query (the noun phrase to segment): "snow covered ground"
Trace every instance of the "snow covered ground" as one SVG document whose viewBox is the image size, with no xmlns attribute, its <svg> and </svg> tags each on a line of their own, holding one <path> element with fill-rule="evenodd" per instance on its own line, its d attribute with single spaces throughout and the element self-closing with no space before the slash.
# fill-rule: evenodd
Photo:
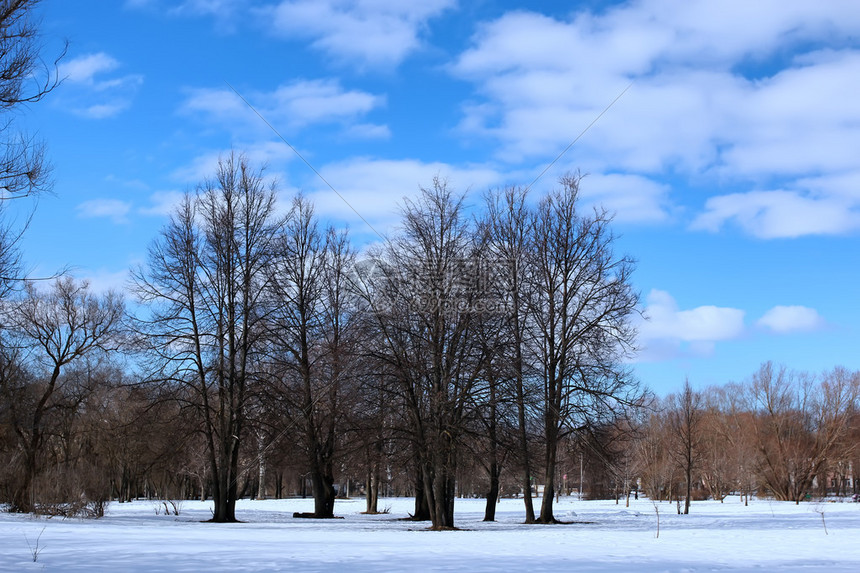
<svg viewBox="0 0 860 573">
<path fill-rule="evenodd" d="M 564 498 L 557 505 L 556 516 L 575 523 L 551 526 L 523 525 L 522 500 L 501 500 L 495 523 L 483 523 L 483 500 L 456 500 L 456 518 L 462 531 L 428 532 L 425 524 L 398 520 L 412 509 L 411 499 L 382 499 L 379 507 L 391 507 L 390 515 L 363 516 L 364 499 L 337 501 L 336 512 L 345 519 L 329 520 L 293 519 L 293 511 L 312 511 L 312 500 L 242 500 L 238 507 L 239 524 L 204 524 L 211 515 L 211 503 L 182 501 L 180 516 L 156 515 L 156 503 L 148 501 L 110 505 L 106 517 L 99 520 L 66 519 L 0 514 L 0 571 L 139 572 L 172 571 L 350 571 L 563 571 L 860 571 L 860 503 L 811 503 L 795 504 L 756 500 L 746 507 L 735 497 L 723 503 L 696 502 L 688 516 L 676 515 L 674 504 L 660 503 L 660 533 L 657 539 L 655 507 L 649 500 L 632 501 L 629 508 L 610 501 L 586 501 Z"/>
</svg>

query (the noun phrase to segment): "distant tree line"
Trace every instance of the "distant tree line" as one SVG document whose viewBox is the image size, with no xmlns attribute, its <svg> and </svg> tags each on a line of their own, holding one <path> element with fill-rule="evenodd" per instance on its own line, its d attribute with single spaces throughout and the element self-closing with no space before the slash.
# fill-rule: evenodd
<svg viewBox="0 0 860 573">
<path fill-rule="evenodd" d="M 766 362 L 746 381 L 695 392 L 688 382 L 682 391 L 669 397 L 643 420 L 630 454 L 636 461 L 636 474 L 641 480 L 643 490 L 653 499 L 684 500 L 684 513 L 688 513 L 690 500 L 709 498 L 722 501 L 729 494 L 740 494 L 748 502 L 752 495 L 768 496 L 778 500 L 799 502 L 805 499 L 829 495 L 847 495 L 860 492 L 857 481 L 860 464 L 857 445 L 860 440 L 860 373 L 838 368 L 819 374 L 796 373 Z"/>
</svg>

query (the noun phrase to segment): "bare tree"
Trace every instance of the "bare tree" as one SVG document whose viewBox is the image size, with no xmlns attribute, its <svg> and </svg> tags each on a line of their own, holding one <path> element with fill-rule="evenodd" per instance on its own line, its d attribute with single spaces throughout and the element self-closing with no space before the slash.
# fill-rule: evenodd
<svg viewBox="0 0 860 573">
<path fill-rule="evenodd" d="M 445 182 L 436 178 L 431 189 L 423 189 L 417 201 L 406 201 L 403 210 L 402 233 L 388 244 L 380 256 L 379 275 L 366 292 L 365 299 L 377 336 L 371 339 L 380 346 L 366 350 L 384 363 L 393 376 L 409 419 L 409 436 L 415 448 L 425 497 L 434 530 L 454 527 L 454 497 L 458 454 L 485 356 L 476 331 L 476 276 L 474 270 L 481 253 L 481 245 L 463 213 L 463 198 L 455 195 Z"/>
<path fill-rule="evenodd" d="M 512 453 L 516 454 L 516 405 L 512 395 L 511 370 L 505 345 L 507 335 L 499 329 L 507 322 L 504 313 L 492 312 L 481 313 L 478 317 L 478 338 L 485 344 L 484 352 L 487 357 L 484 366 L 481 394 L 475 396 L 474 414 L 466 447 L 471 453 L 473 474 L 480 468 L 486 473 L 488 485 L 486 492 L 485 521 L 494 521 L 496 509 L 501 493 L 501 475 Z M 464 470 L 469 473 L 468 465 Z"/>
<path fill-rule="evenodd" d="M 684 515 L 689 514 L 692 491 L 693 477 L 693 472 L 699 465 L 702 453 L 700 448 L 701 438 L 701 428 L 703 412 L 701 394 L 693 390 L 687 378 L 681 393 L 670 397 L 669 404 L 668 418 L 673 440 L 670 452 L 675 462 L 679 467 L 684 477 L 685 492 Z"/>
<path fill-rule="evenodd" d="M 707 389 L 702 396 L 703 412 L 700 438 L 701 452 L 699 472 L 703 485 L 712 499 L 722 501 L 733 491 L 743 491 L 740 469 L 744 459 L 748 460 L 753 457 L 744 452 L 747 435 L 741 432 L 733 413 L 737 410 L 733 407 L 736 393 L 729 387 L 713 387 Z"/>
<path fill-rule="evenodd" d="M 278 255 L 270 269 L 274 309 L 271 321 L 275 353 L 274 376 L 278 395 L 283 399 L 288 427 L 298 430 L 306 453 L 315 503 L 314 518 L 330 518 L 334 516 L 335 488 L 334 464 L 344 413 L 344 380 L 347 376 L 350 308 L 347 272 L 352 265 L 354 257 L 346 234 L 331 229 L 321 233 L 312 205 L 305 197 L 294 198 L 292 209 L 278 241 Z"/>
<path fill-rule="evenodd" d="M 20 243 L 29 221 L 27 215 L 18 223 L 10 216 L 11 205 L 19 200 L 51 189 L 49 170 L 42 143 L 17 129 L 14 114 L 23 107 L 39 101 L 59 84 L 56 63 L 64 54 L 64 50 L 51 67 L 45 63 L 41 55 L 42 44 L 35 11 L 41 0 L 16 0 L 0 2 L 0 304 L 14 289 L 22 286 L 22 267 Z M 8 325 L 0 313 L 0 380 L 7 389 L 23 384 L 19 352 L 13 347 L 9 347 Z M 2 410 L 11 417 L 11 405 Z"/>
<path fill-rule="evenodd" d="M 673 486 L 673 472 L 674 466 L 669 454 L 669 437 L 668 422 L 666 412 L 658 408 L 650 413 L 645 424 L 641 438 L 637 445 L 637 464 L 640 469 L 643 489 L 650 499 L 655 502 L 670 499 Z"/>
<path fill-rule="evenodd" d="M 150 250 L 147 266 L 133 272 L 134 289 L 149 311 L 138 325 L 153 362 L 153 379 L 185 387 L 197 413 L 206 444 L 215 508 L 213 522 L 234 522 L 240 472 L 239 455 L 245 434 L 250 387 L 259 383 L 263 375 L 261 354 L 266 348 L 266 319 L 269 271 L 279 224 L 275 212 L 276 199 L 274 186 L 266 186 L 261 171 L 252 169 L 244 156 L 232 153 L 219 161 L 215 179 L 203 183 L 194 196 L 187 196 Z"/>
<path fill-rule="evenodd" d="M 494 352 L 494 364 L 501 362 L 504 366 L 493 369 L 503 378 L 510 381 L 512 386 L 506 394 L 512 394 L 516 407 L 518 458 L 523 471 L 521 485 L 523 491 L 526 516 L 525 523 L 535 523 L 532 486 L 532 466 L 529 444 L 530 395 L 528 382 L 534 378 L 528 375 L 528 365 L 524 357 L 529 320 L 528 291 L 528 254 L 531 247 L 532 214 L 527 204 L 527 191 L 521 188 L 510 187 L 503 190 L 488 193 L 485 197 L 486 211 L 484 226 L 487 237 L 487 251 L 486 258 L 497 272 L 491 285 L 500 305 L 496 315 L 502 318 L 498 345 Z"/>
<path fill-rule="evenodd" d="M 47 417 L 57 405 L 54 400 L 64 382 L 62 375 L 69 366 L 96 352 L 106 350 L 114 345 L 124 310 L 122 299 L 113 293 L 98 297 L 89 292 L 88 285 L 67 277 L 57 280 L 49 291 L 41 291 L 32 283 L 27 283 L 24 297 L 7 305 L 6 318 L 15 336 L 14 340 L 21 350 L 15 355 L 22 365 L 26 364 L 31 379 L 23 381 L 30 386 L 27 392 L 33 400 L 24 403 L 10 402 L 16 424 L 15 428 L 23 455 L 23 466 L 21 476 L 12 498 L 11 507 L 13 511 L 32 512 L 36 502 L 32 488 L 33 481 L 40 471 L 40 455 L 44 442 Z M 8 393 L 16 387 L 15 380 L 6 379 L 3 390 Z M 3 396 L 14 401 L 14 396 Z"/>
<path fill-rule="evenodd" d="M 50 189 L 50 169 L 45 157 L 44 145 L 33 137 L 19 131 L 16 127 L 12 113 L 26 105 L 40 101 L 59 84 L 56 64 L 66 51 L 61 52 L 53 64 L 46 63 L 41 56 L 42 45 L 35 11 L 41 0 L 7 0 L 0 3 L 0 300 L 20 277 L 20 255 L 18 247 L 26 223 L 16 228 L 11 221 L 6 221 L 4 216 L 11 201 L 27 197 Z"/>
<path fill-rule="evenodd" d="M 354 441 L 360 451 L 360 464 L 364 469 L 365 477 L 366 513 L 371 514 L 379 513 L 379 502 L 383 481 L 383 470 L 393 438 L 393 412 L 397 407 L 397 403 L 391 403 L 384 375 L 372 368 L 364 359 L 358 366 L 361 370 L 358 375 L 358 394 L 350 412 L 350 431 L 354 436 Z"/>
<path fill-rule="evenodd" d="M 857 408 L 860 389 L 860 375 L 838 368 L 824 374 L 819 382 L 807 375 L 796 376 L 783 367 L 777 369 L 769 362 L 764 364 L 752 378 L 747 395 L 748 407 L 755 413 L 753 428 L 759 456 L 756 472 L 764 487 L 778 499 L 799 502 L 811 491 L 814 480 L 823 472 L 844 437 L 850 430 L 850 420 Z"/>
<path fill-rule="evenodd" d="M 617 504 L 621 496 L 625 496 L 625 503 L 629 508 L 630 496 L 634 488 L 634 481 L 639 471 L 636 446 L 642 437 L 641 423 L 636 417 L 641 413 L 632 407 L 629 412 L 621 411 L 617 419 L 595 431 L 590 429 L 586 444 L 589 448 L 592 456 L 596 455 L 602 463 L 609 478 L 613 496 Z"/>
<path fill-rule="evenodd" d="M 599 422 L 602 416 L 612 417 L 612 412 L 620 406 L 635 405 L 639 398 L 638 389 L 621 360 L 632 350 L 635 334 L 631 321 L 639 300 L 629 281 L 634 262 L 627 257 L 615 255 L 612 249 L 614 238 L 610 229 L 611 217 L 601 209 L 585 216 L 578 209 L 580 176 L 569 176 L 561 179 L 561 187 L 542 199 L 534 219 L 530 306 L 531 322 L 531 352 L 543 390 L 540 406 L 543 424 L 545 486 L 539 523 L 555 523 L 552 506 L 556 487 L 555 478 L 559 444 L 567 433 Z"/>
</svg>

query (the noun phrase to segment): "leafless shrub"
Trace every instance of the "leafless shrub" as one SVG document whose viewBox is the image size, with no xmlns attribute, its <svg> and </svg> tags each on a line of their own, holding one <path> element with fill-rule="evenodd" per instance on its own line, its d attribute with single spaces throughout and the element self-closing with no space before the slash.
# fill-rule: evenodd
<svg viewBox="0 0 860 573">
<path fill-rule="evenodd" d="M 39 555 L 44 548 L 44 546 L 40 546 L 40 540 L 46 528 L 47 527 L 43 527 L 33 543 L 31 543 L 25 532 L 24 536 L 28 546 L 33 562 L 37 562 Z"/>
<path fill-rule="evenodd" d="M 157 516 L 162 514 L 166 516 L 172 515 L 179 516 L 182 509 L 182 502 L 179 500 L 164 500 L 155 503 L 154 509 Z"/>
<path fill-rule="evenodd" d="M 97 519 L 103 517 L 108 503 L 106 500 L 88 500 L 84 497 L 79 500 L 70 502 L 45 503 L 36 505 L 34 513 L 38 515 L 44 515 L 50 517 L 58 516 L 64 518 L 82 518 Z"/>
</svg>

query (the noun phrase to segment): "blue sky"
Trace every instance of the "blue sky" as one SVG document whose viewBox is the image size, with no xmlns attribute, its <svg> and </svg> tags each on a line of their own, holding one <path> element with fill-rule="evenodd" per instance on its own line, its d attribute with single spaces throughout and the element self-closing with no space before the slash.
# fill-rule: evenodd
<svg viewBox="0 0 860 573">
<path fill-rule="evenodd" d="M 860 276 L 860 7 L 854 2 L 645 0 L 637 2 L 322 0 L 140 0 L 47 2 L 40 8 L 46 55 L 71 42 L 61 70 L 66 80 L 49 98 L 24 110 L 19 123 L 45 140 L 54 166 L 55 194 L 41 198 L 23 247 L 32 274 L 49 274 L 66 265 L 98 289 L 122 288 L 129 267 L 141 261 L 178 196 L 212 173 L 219 154 L 233 148 L 268 166 L 285 199 L 300 190 L 313 197 L 322 216 L 350 226 L 359 244 L 375 236 L 228 87 L 236 88 L 377 230 L 391 230 L 400 199 L 441 174 L 455 188 L 479 193 L 489 187 L 529 183 L 629 84 L 629 90 L 535 186 L 540 192 L 569 170 L 582 170 L 584 199 L 615 211 L 619 248 L 640 261 L 634 280 L 650 320 L 639 325 L 641 350 L 634 367 L 641 380 L 662 394 L 679 388 L 687 376 L 697 388 L 746 378 L 766 359 L 813 372 L 839 365 L 860 368 L 860 306 L 855 301 Z"/>
</svg>

